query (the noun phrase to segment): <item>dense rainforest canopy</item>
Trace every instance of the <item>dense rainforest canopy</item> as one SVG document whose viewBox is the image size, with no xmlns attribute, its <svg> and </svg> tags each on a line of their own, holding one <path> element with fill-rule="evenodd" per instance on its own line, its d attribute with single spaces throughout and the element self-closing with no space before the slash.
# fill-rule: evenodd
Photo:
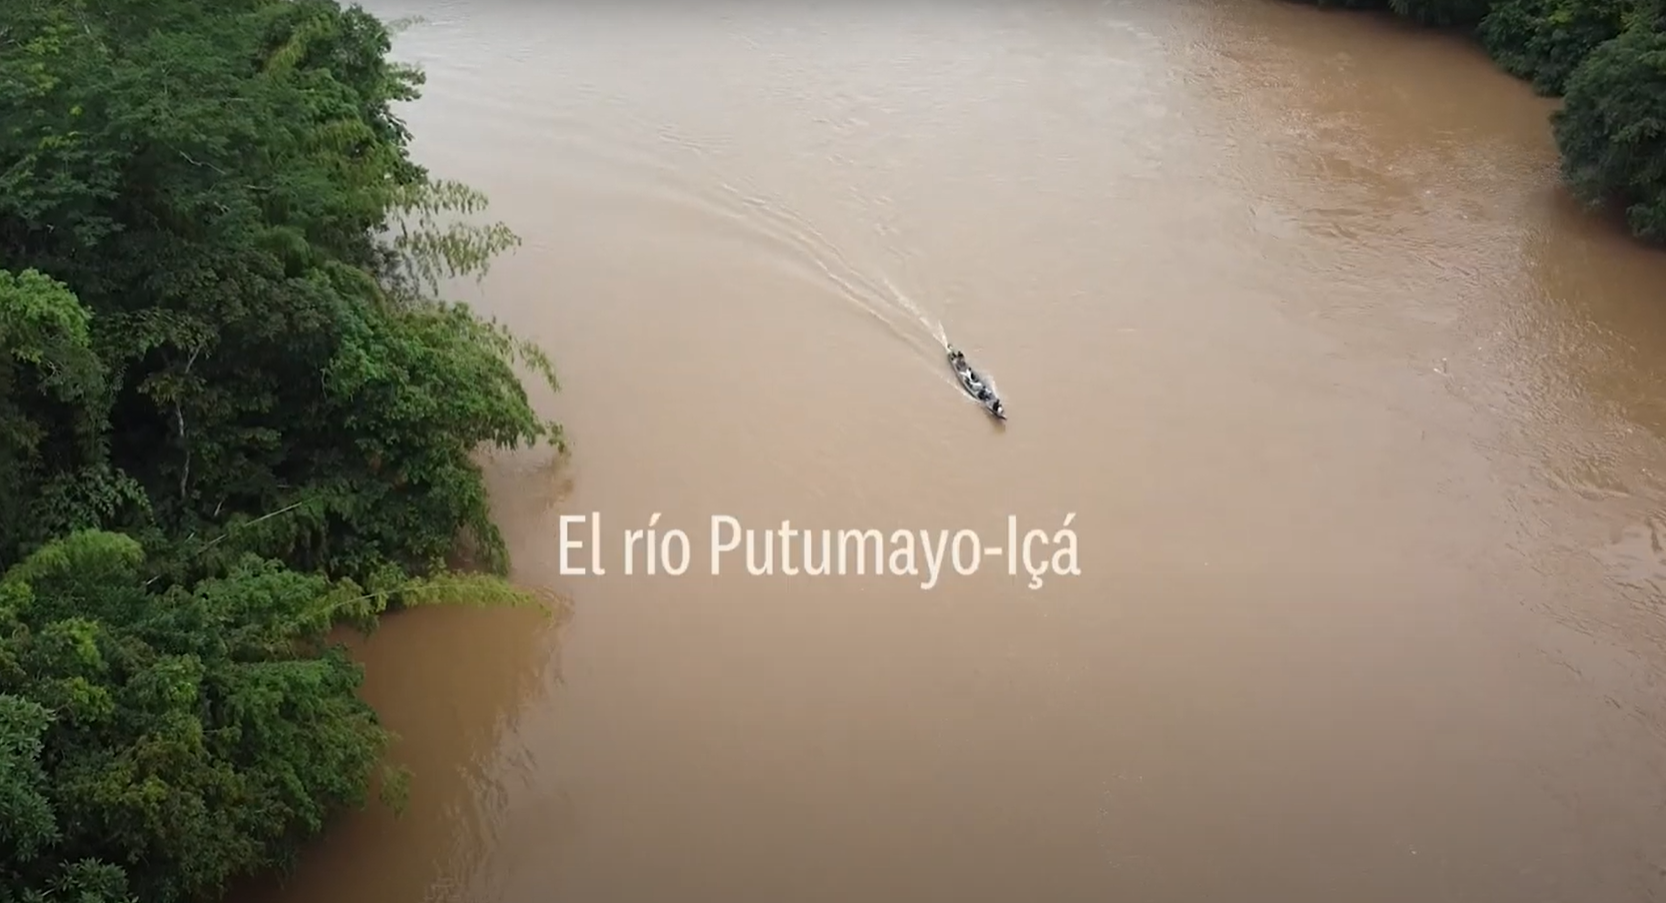
<svg viewBox="0 0 1666 903">
<path fill-rule="evenodd" d="M 1572 191 L 1588 204 L 1619 204 L 1634 235 L 1656 243 L 1666 243 L 1666 0 L 1307 0 L 1317 5 L 1388 10 L 1427 25 L 1458 27 L 1471 30 L 1494 59 L 1509 73 L 1530 81 L 1540 93 L 1563 96 L 1563 107 L 1552 116 L 1554 135 L 1562 156 L 1562 173 Z"/>
<path fill-rule="evenodd" d="M 391 604 L 523 599 L 493 577 L 457 575 L 445 564 L 462 543 L 492 572 L 507 565 L 473 453 L 483 446 L 561 445 L 560 429 L 532 410 L 520 373 L 556 383 L 547 359 L 496 325 L 439 298 L 442 279 L 477 272 L 516 240 L 505 228 L 463 223 L 484 201 L 467 187 L 435 179 L 412 161 L 392 104 L 416 97 L 420 74 L 389 61 L 389 29 L 366 12 L 327 0 L 9 0 L 0 4 L 0 486 L 0 903 L 174 903 L 215 898 L 236 877 L 285 864 L 337 809 L 366 799 L 387 737 L 357 693 L 360 671 L 326 636 L 343 619 L 364 623 Z M 1586 200 L 1622 203 L 1637 234 L 1666 241 L 1666 0 L 1340 0 L 1474 32 L 1503 67 L 1566 99 L 1553 124 L 1568 183 Z"/>
<path fill-rule="evenodd" d="M 0 486 L 0 903 L 165 903 L 216 898 L 235 877 L 285 863 L 337 808 L 361 803 L 373 783 L 386 737 L 358 693 L 359 669 L 325 637 L 343 619 L 366 621 L 392 603 L 525 600 L 493 577 L 448 572 L 446 562 L 465 544 L 488 573 L 506 566 L 473 453 L 481 447 L 561 443 L 560 430 L 533 411 L 519 374 L 555 381 L 548 361 L 492 323 L 438 298 L 442 280 L 475 271 L 516 239 L 502 227 L 465 224 L 484 202 L 466 187 L 433 179 L 407 155 L 408 135 L 389 105 L 416 96 L 419 74 L 389 62 L 389 30 L 368 13 L 321 0 L 10 0 L 0 4 Z"/>
</svg>

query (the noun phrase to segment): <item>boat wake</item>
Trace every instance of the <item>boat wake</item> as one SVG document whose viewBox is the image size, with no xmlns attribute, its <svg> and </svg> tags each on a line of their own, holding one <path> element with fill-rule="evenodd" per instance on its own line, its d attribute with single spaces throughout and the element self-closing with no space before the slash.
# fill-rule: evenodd
<svg viewBox="0 0 1666 903">
<path fill-rule="evenodd" d="M 757 219 L 755 225 L 790 252 L 798 266 L 810 268 L 847 301 L 881 322 L 898 337 L 917 347 L 927 348 L 927 339 L 939 346 L 947 346 L 947 340 L 941 321 L 928 316 L 922 308 L 882 273 L 871 276 L 852 262 L 840 248 L 803 218 L 777 203 L 743 191 L 726 182 L 720 186 Z"/>
<path fill-rule="evenodd" d="M 940 355 L 951 344 L 941 316 L 932 316 L 887 275 L 856 264 L 841 247 L 791 207 L 720 173 L 707 147 L 686 135 L 671 140 L 664 124 L 641 123 L 643 135 L 605 135 L 574 129 L 558 139 L 574 191 L 604 192 L 615 200 L 651 204 L 698 220 L 701 228 L 759 246 L 763 257 L 798 278 L 828 290 L 884 326 L 888 332 L 919 352 L 922 365 L 933 366 L 950 384 L 957 384 L 952 374 L 943 372 Z"/>
</svg>

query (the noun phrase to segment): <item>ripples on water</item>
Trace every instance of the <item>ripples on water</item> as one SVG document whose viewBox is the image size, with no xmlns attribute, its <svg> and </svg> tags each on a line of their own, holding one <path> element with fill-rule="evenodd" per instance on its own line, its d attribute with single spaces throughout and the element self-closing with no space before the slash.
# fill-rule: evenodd
<svg viewBox="0 0 1666 903">
<path fill-rule="evenodd" d="M 425 102 L 412 111 L 418 154 L 438 172 L 481 185 L 528 240 L 491 299 L 524 334 L 556 347 L 569 391 L 556 402 L 578 437 L 572 506 L 747 511 L 953 523 L 1020 509 L 1028 519 L 1078 509 L 1097 555 L 1086 585 L 1025 603 L 994 578 L 933 597 L 871 584 L 587 582 L 554 573 L 552 511 L 524 469 L 496 465 L 493 489 L 522 573 L 581 593 L 571 688 L 530 690 L 489 751 L 452 749 L 421 713 L 454 705 L 439 678 L 389 710 L 422 726 L 437 798 L 392 850 L 360 823 L 335 854 L 351 881 L 314 877 L 310 890 L 383 900 L 428 877 L 378 884 L 364 872 L 444 856 L 461 891 L 429 880 L 430 897 L 500 901 L 707 898 L 805 899 L 807 875 L 825 875 L 826 899 L 1101 899 L 1632 900 L 1663 887 L 1646 839 L 1666 832 L 1660 696 L 1665 359 L 1664 270 L 1557 205 L 1541 103 L 1459 46 L 1285 3 L 1029 4 L 729 5 L 430 3 L 398 47 L 430 72 Z M 982 418 L 950 418 L 921 368 L 953 386 L 940 346 L 951 340 L 1026 392 L 1022 426 L 991 439 Z M 427 652 L 418 627 L 413 647 L 467 686 L 474 662 Z M 499 637 L 518 662 L 550 652 Z"/>
<path fill-rule="evenodd" d="M 958 36 L 943 33 L 941 10 L 905 6 L 884 13 L 889 25 L 867 35 L 896 49 L 881 67 L 872 66 L 877 47 L 842 48 L 849 10 L 819 9 L 801 27 L 720 8 L 702 16 L 636 10 L 588 19 L 573 7 L 557 15 L 505 5 L 445 9 L 405 35 L 400 49 L 431 70 L 430 101 L 467 108 L 456 127 L 481 131 L 486 141 L 534 132 L 547 153 L 539 178 L 553 195 L 659 231 L 685 245 L 728 242 L 751 264 L 789 272 L 814 296 L 851 305 L 939 369 L 939 378 L 953 384 L 937 356 L 955 333 L 951 309 L 956 291 L 929 276 L 941 266 L 922 257 L 915 236 L 893 220 L 898 197 L 883 188 L 888 182 L 907 194 L 912 176 L 893 163 L 924 140 L 959 156 L 970 130 L 998 129 L 1037 155 L 1015 170 L 1035 173 L 1014 184 L 1010 159 L 991 160 L 964 191 L 989 194 L 992 210 L 1014 192 L 1048 192 L 1048 169 L 1074 165 L 1071 134 L 1078 120 L 1144 97 L 1147 116 L 1167 116 L 1152 80 L 1162 76 L 1130 57 L 1089 44 L 1076 56 L 1061 52 L 1060 37 L 1079 44 L 1079 36 L 1045 34 L 1054 17 L 1014 11 L 971 10 L 961 28 L 981 40 L 970 53 L 944 52 Z M 730 102 L 776 107 L 797 146 L 761 172 L 756 163 L 771 141 L 752 134 L 744 147 L 721 128 L 731 109 L 692 93 L 682 105 L 677 72 L 683 66 L 700 66 L 699 81 L 728 86 Z M 782 190 L 807 178 L 841 197 L 843 235 L 826 230 L 828 209 L 809 215 Z M 593 80 L 586 68 L 597 64 L 641 69 L 629 82 L 650 92 L 626 95 Z M 1108 13 L 1099 24 L 1148 54 L 1158 45 L 1156 36 Z M 1015 120 L 1009 130 L 982 111 L 1004 117 L 1012 99 L 1046 91 L 1031 124 Z M 519 40 L 483 56 L 471 45 L 482 26 L 493 30 L 500 20 Z M 621 53 L 606 31 L 629 20 L 637 27 L 632 54 Z M 1142 128 L 1115 136 L 1149 158 L 1159 151 Z M 999 51 L 1025 61 L 985 57 L 991 27 L 1012 38 Z M 1063 85 L 1012 77 L 1031 68 L 1042 79 L 1064 68 L 1074 76 Z M 711 57 L 701 42 L 729 44 L 745 62 Z M 1061 116 L 1060 99 L 1097 98 L 1071 116 Z M 1104 180 L 1104 191 L 1142 174 L 1136 169 Z M 543 91 L 550 78 L 564 85 L 554 97 Z M 963 224 L 942 222 L 934 227 L 949 235 Z M 576 51 L 577 31 L 596 43 Z M 549 28 L 509 23 L 527 16 Z M 550 42 L 556 29 L 567 33 L 559 46 Z"/>
</svg>

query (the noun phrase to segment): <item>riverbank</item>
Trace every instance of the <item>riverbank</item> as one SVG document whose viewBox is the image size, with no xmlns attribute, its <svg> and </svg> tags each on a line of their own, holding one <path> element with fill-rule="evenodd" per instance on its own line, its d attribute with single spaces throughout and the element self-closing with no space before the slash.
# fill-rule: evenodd
<svg viewBox="0 0 1666 903">
<path fill-rule="evenodd" d="M 371 639 L 367 692 L 419 757 L 408 818 L 354 815 L 270 902 L 739 900 L 1231 900 L 1380 903 L 1435 898 L 1629 903 L 1662 891 L 1645 838 L 1662 835 L 1658 619 L 1640 580 L 1661 579 L 1646 523 L 1662 506 L 1666 258 L 1584 214 L 1555 183 L 1547 102 L 1468 46 L 1409 26 L 1280 3 L 743 5 L 720 17 L 695 8 L 381 0 L 380 12 L 429 17 L 398 48 L 432 74 L 425 100 L 408 110 L 424 161 L 488 190 L 533 249 L 497 266 L 479 304 L 555 354 L 575 391 L 558 398 L 561 420 L 583 443 L 566 493 L 527 456 L 501 456 L 487 472 L 520 582 L 563 589 L 576 612 L 562 631 L 523 636 L 517 612 L 486 613 L 462 642 L 452 612 L 417 612 Z M 904 529 L 1056 524 L 1072 510 L 1082 573 L 1035 589 L 992 567 L 927 591 L 914 580 L 766 575 L 696 561 L 683 576 L 622 573 L 622 531 L 737 521 Z M 898 335 L 906 300 L 993 370 L 1016 413 L 1000 434 L 965 399 L 924 332 Z M 596 511 L 606 524 L 605 577 L 561 573 L 561 516 Z M 510 682 L 505 662 L 543 664 L 559 655 L 559 677 Z"/>
<path fill-rule="evenodd" d="M 369 13 L 330 1 L 167 3 L 9 4 L 0 15 L 0 480 L 0 806 L 0 900 L 175 903 L 215 898 L 237 879 L 285 866 L 342 811 L 362 806 L 376 783 L 397 806 L 404 783 L 383 761 L 391 736 L 359 693 L 364 670 L 331 635 L 339 625 L 369 629 L 388 608 L 444 604 L 532 606 L 534 596 L 506 584 L 507 546 L 491 516 L 476 449 L 562 445 L 561 427 L 535 412 L 518 372 L 558 388 L 544 353 L 442 295 L 442 281 L 476 274 L 520 240 L 501 224 L 468 225 L 486 198 L 415 165 L 393 104 L 417 97 L 421 73 L 389 61 L 389 28 Z M 453 572 L 443 562 L 465 546 L 483 572 Z"/>
<path fill-rule="evenodd" d="M 1666 257 L 1630 246 L 1552 191 L 1543 103 L 1474 54 L 1364 20 L 1266 3 L 765 5 L 713 16 L 696 8 L 382 0 L 381 17 L 428 16 L 399 48 L 434 74 L 406 129 L 388 118 L 382 29 L 323 4 L 235 4 L 207 15 L 157 2 L 124 23 L 0 13 L 3 83 L 0 149 L 27 174 L 0 195 L 0 263 L 52 272 L 89 317 L 52 284 L 4 285 L 0 436 L 39 438 L 3 526 L 60 541 L 0 584 L 0 799 L 19 801 L 25 838 L 0 888 L 64 886 L 97 903 L 169 893 L 286 862 L 301 838 L 326 833 L 287 885 L 247 899 L 290 901 L 958 900 L 1269 899 L 1298 903 L 1424 899 L 1630 901 L 1666 895 L 1648 838 L 1666 836 L 1658 607 L 1666 384 Z M 591 510 L 617 529 L 737 520 L 940 529 L 1077 517 L 1081 573 L 1032 589 L 995 567 L 928 591 L 912 580 L 714 573 L 563 575 L 560 515 Z M 501 260 L 477 305 L 556 357 L 575 386 L 558 411 L 585 449 L 570 487 L 532 451 L 485 458 L 483 484 L 458 450 L 528 433 L 556 387 L 499 382 L 504 336 L 403 290 L 420 271 L 385 268 L 356 226 L 419 198 L 376 191 L 388 178 L 477 206 L 407 165 L 404 132 L 420 134 L 422 162 L 486 190 L 529 248 Z M 562 629 L 525 611 L 416 610 L 388 622 L 346 660 L 313 630 L 342 611 L 370 616 L 414 575 L 477 599 L 421 564 L 461 532 L 496 526 L 518 584 L 570 593 L 578 615 Z M 995 435 L 929 346 L 893 331 L 903 296 L 992 365 L 1021 414 Z M 356 807 L 387 746 L 413 773 L 408 808 Z M 464 263 L 512 237 L 485 229 L 424 243 Z M 138 563 L 114 531 L 146 540 Z"/>
<path fill-rule="evenodd" d="M 1585 204 L 1617 207 L 1633 235 L 1655 245 L 1666 245 L 1666 132 L 1659 123 L 1666 120 L 1666 5 L 1658 0 L 1296 0 L 1318 6 L 1385 11 L 1430 26 L 1459 29 L 1471 35 L 1504 71 L 1530 82 L 1538 93 L 1563 98 L 1562 107 L 1551 116 L 1551 125 L 1561 157 L 1561 174 L 1569 189 Z"/>
</svg>

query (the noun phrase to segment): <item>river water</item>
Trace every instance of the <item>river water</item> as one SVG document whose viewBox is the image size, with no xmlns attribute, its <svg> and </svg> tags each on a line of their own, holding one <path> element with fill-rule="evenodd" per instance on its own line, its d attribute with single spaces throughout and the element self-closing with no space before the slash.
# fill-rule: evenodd
<svg viewBox="0 0 1666 903">
<path fill-rule="evenodd" d="M 1630 901 L 1666 898 L 1666 557 L 1660 538 L 1666 462 L 1666 255 L 1635 248 L 1612 224 L 1584 214 L 1558 190 L 1545 102 L 1463 42 L 1376 18 L 1262 0 L 1167 2 L 618 4 L 377 0 L 377 14 L 424 16 L 395 49 L 428 70 L 426 97 L 407 112 L 424 163 L 483 189 L 526 244 L 464 295 L 554 355 L 565 389 L 536 399 L 570 429 L 572 456 L 499 455 L 489 474 L 522 582 L 569 598 L 567 617 L 433 610 L 397 615 L 364 647 L 369 697 L 385 711 L 415 785 L 403 818 L 373 808 L 336 828 L 271 900 L 318 902 L 774 901 Z M 1030 578 L 992 553 L 966 577 L 748 575 L 744 544 L 710 573 L 711 516 L 730 515 L 746 528 L 976 530 L 988 547 L 1008 547 L 1008 516 L 1051 537 L 1072 513 L 1080 573 Z M 655 515 L 692 539 L 684 575 L 623 574 L 624 535 Z M 995 376 L 1011 420 L 998 427 L 951 382 L 937 328 Z M 600 512 L 604 576 L 561 574 L 559 516 Z"/>
</svg>

